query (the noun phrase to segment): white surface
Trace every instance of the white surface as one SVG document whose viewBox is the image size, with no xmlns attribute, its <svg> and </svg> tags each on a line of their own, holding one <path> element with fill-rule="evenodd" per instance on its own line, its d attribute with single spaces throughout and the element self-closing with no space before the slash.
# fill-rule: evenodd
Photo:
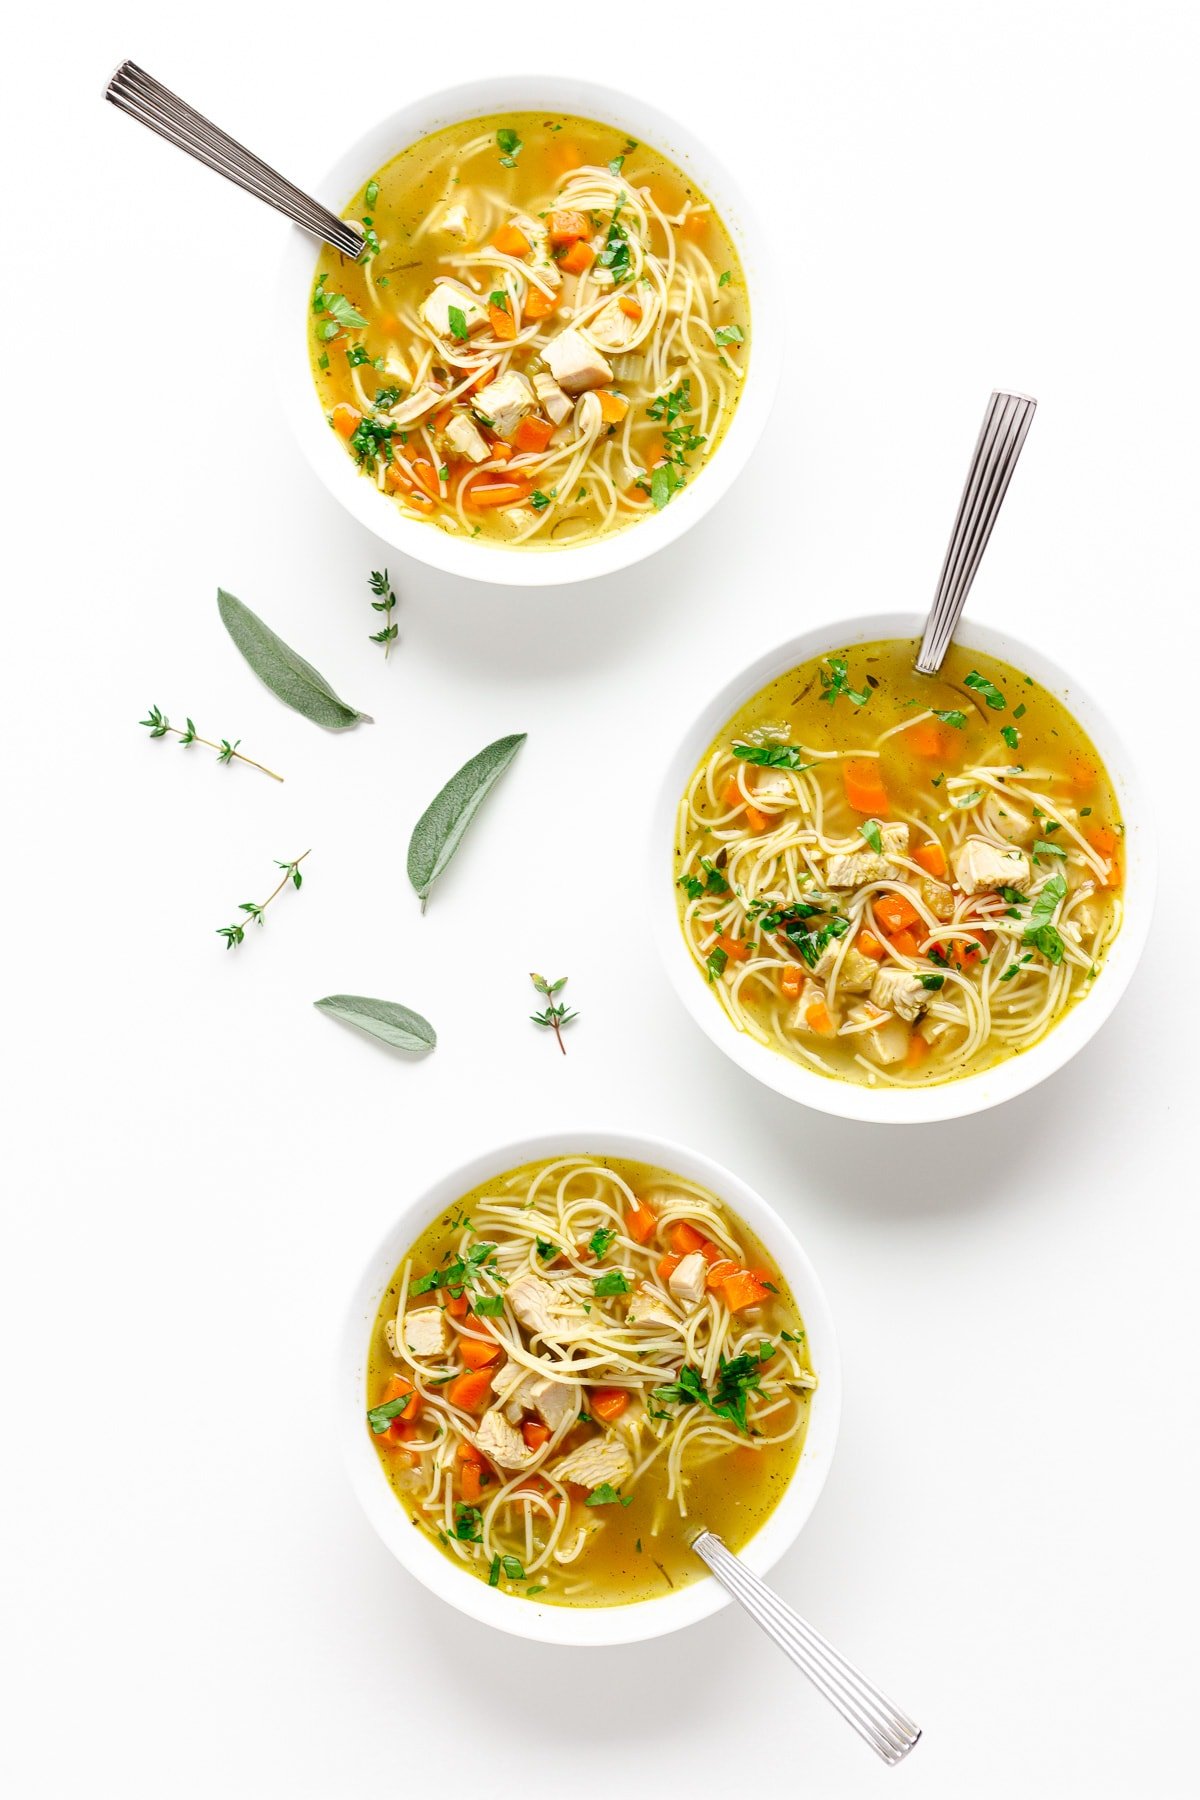
<svg viewBox="0 0 1200 1800">
<path fill-rule="evenodd" d="M 798 1467 L 773 1512 L 742 1552 L 745 1563 L 763 1577 L 794 1544 L 820 1497 L 835 1453 L 841 1411 L 841 1373 L 835 1326 L 818 1276 L 802 1247 L 749 1184 L 731 1170 L 697 1153 L 691 1145 L 646 1132 L 627 1134 L 617 1125 L 580 1120 L 552 1131 L 496 1143 L 469 1164 L 451 1159 L 431 1188 L 414 1190 L 366 1261 L 343 1321 L 337 1374 L 338 1435 L 351 1483 L 372 1524 L 396 1557 L 432 1591 L 477 1620 L 517 1636 L 581 1649 L 626 1644 L 681 1630 L 731 1604 L 721 1585 L 711 1581 L 694 1582 L 642 1604 L 571 1608 L 540 1604 L 464 1576 L 460 1567 L 413 1527 L 397 1500 L 363 1424 L 363 1396 L 370 1336 L 383 1296 L 399 1263 L 435 1217 L 500 1172 L 602 1144 L 604 1154 L 666 1169 L 717 1194 L 771 1251 L 803 1319 L 809 1362 L 817 1381 Z"/>
<path fill-rule="evenodd" d="M 277 421 L 261 321 L 283 226 L 99 102 L 102 79 L 130 52 L 301 180 L 404 91 L 521 61 L 517 32 L 472 0 L 443 15 L 240 4 L 178 10 L 145 4 L 28 12 L 11 28 L 3 129 L 20 225 L 49 232 L 41 262 L 10 255 L 6 631 L 6 1107 L 17 1133 L 0 1268 L 6 1450 L 3 1773 L 13 1794 L 353 1799 L 459 1781 L 502 1794 L 549 1792 L 568 1757 L 577 1800 L 632 1792 L 630 1770 L 700 1793 L 796 1791 L 844 1800 L 892 1788 L 933 1800 L 1183 1795 L 1194 1791 L 1196 1384 L 1195 1022 L 1171 997 L 1196 924 L 1195 15 L 1185 4 L 748 6 L 645 9 L 613 40 L 560 12 L 553 41 L 609 82 L 632 68 L 776 206 L 794 295 L 795 343 L 780 405 L 752 469 L 695 535 L 631 575 L 571 593 L 497 593 L 398 564 L 400 648 L 383 664 L 365 584 L 380 549 L 317 488 Z M 931 592 L 986 392 L 1007 383 L 1038 395 L 1040 411 L 971 603 L 1117 699 L 1161 801 L 1164 890 L 1142 977 L 1099 1039 L 1045 1087 L 981 1118 L 883 1135 L 806 1112 L 745 1079 L 692 1026 L 668 990 L 625 875 L 666 751 L 704 691 L 828 606 L 922 606 Z M 574 1655 L 492 1637 L 423 1593 L 374 1538 L 342 1475 L 324 1407 L 338 1319 L 356 1271 L 407 1192 L 488 1143 L 589 1112 L 694 1142 L 783 1207 L 827 1284 L 844 1353 L 846 1401 L 839 1453 L 821 1506 L 777 1577 L 782 1591 L 926 1726 L 910 1763 L 890 1776 L 748 1624 L 727 1613 L 662 1646 Z M 403 878 L 408 827 L 441 778 L 490 736 L 525 727 L 531 738 L 422 918 Z M 262 692 L 226 642 L 214 609 L 218 581 L 258 608 L 379 723 L 330 739 Z M 442 1033 L 436 1055 L 411 1068 L 311 1009 L 331 989 L 380 993 L 426 1010 Z M 139 733 L 150 700 L 280 767 L 285 787 Z M 304 892 L 281 896 L 263 933 L 228 955 L 212 931 L 309 843 Z M 571 975 L 570 1056 L 530 1025 L 529 967 Z"/>
</svg>

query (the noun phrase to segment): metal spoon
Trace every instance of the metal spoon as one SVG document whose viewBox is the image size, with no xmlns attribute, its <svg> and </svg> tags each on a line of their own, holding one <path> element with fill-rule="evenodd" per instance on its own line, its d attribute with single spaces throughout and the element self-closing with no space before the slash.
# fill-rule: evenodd
<svg viewBox="0 0 1200 1800">
<path fill-rule="evenodd" d="M 796 1665 L 883 1761 L 893 1766 L 903 1760 L 918 1742 L 922 1731 L 728 1549 L 721 1538 L 705 1528 L 692 1541 L 691 1548 L 700 1556 L 716 1579 Z"/>
<path fill-rule="evenodd" d="M 918 672 L 931 675 L 938 673 L 950 644 L 1036 410 L 1037 400 L 1019 394 L 992 392 L 968 472 L 934 600 L 915 665 Z"/>
<path fill-rule="evenodd" d="M 361 232 L 298 188 L 130 60 L 120 66 L 106 87 L 104 98 L 188 154 L 280 212 L 340 253 L 357 260 L 365 244 Z"/>
</svg>

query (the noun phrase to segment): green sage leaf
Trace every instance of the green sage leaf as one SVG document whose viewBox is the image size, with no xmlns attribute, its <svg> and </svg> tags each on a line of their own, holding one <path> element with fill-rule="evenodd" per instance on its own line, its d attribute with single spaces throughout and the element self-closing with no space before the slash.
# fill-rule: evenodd
<svg viewBox="0 0 1200 1800">
<path fill-rule="evenodd" d="M 252 610 L 230 593 L 218 589 L 218 606 L 222 620 L 234 643 L 256 675 L 283 702 L 318 725 L 333 730 L 344 730 L 370 718 L 342 701 L 322 675 L 269 628 Z"/>
<path fill-rule="evenodd" d="M 432 885 L 452 859 L 471 820 L 526 739 L 527 733 L 508 735 L 488 745 L 462 766 L 440 791 L 415 825 L 408 848 L 407 867 L 408 877 L 424 908 Z"/>
<path fill-rule="evenodd" d="M 437 1041 L 435 1029 L 424 1017 L 401 1004 L 364 996 L 339 994 L 320 999 L 313 1003 L 319 1009 L 396 1048 L 411 1052 L 424 1053 L 435 1047 Z"/>
</svg>

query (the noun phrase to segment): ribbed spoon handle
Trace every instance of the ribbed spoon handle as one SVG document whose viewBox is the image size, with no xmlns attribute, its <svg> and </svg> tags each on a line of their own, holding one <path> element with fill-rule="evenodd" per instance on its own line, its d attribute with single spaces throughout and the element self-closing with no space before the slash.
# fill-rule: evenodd
<svg viewBox="0 0 1200 1800">
<path fill-rule="evenodd" d="M 1036 400 L 1022 395 L 994 391 L 990 398 L 968 473 L 916 664 L 919 673 L 936 674 L 944 660 L 1036 410 Z"/>
<path fill-rule="evenodd" d="M 105 89 L 106 99 L 183 151 L 280 212 L 342 254 L 357 260 L 365 242 L 360 232 L 297 187 L 130 60 L 120 66 Z"/>
<path fill-rule="evenodd" d="M 806 1676 L 881 1759 L 890 1765 L 899 1764 L 920 1739 L 920 1729 L 779 1597 L 711 1532 L 703 1529 L 692 1541 L 692 1548 L 706 1564 L 716 1579 Z"/>
</svg>

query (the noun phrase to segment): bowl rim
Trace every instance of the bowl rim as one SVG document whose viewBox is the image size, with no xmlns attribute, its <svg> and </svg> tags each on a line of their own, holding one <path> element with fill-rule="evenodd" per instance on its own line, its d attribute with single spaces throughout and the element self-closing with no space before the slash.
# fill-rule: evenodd
<svg viewBox="0 0 1200 1800">
<path fill-rule="evenodd" d="M 716 207 L 735 242 L 745 275 L 752 322 L 750 357 L 739 403 L 713 456 L 664 511 L 608 536 L 571 548 L 522 551 L 464 539 L 405 517 L 357 471 L 324 422 L 309 370 L 307 294 L 319 249 L 298 226 L 288 233 L 274 290 L 273 373 L 280 403 L 301 453 L 322 485 L 362 524 L 402 555 L 453 574 L 498 585 L 532 587 L 568 585 L 628 569 L 681 537 L 723 497 L 752 455 L 775 403 L 785 338 L 769 240 L 740 184 L 705 142 L 653 102 L 629 90 L 560 75 L 507 73 L 459 83 L 412 99 L 360 133 L 311 186 L 337 211 L 366 178 L 399 151 L 442 127 L 502 111 L 552 111 L 614 125 L 660 150 L 695 179 Z"/>
<path fill-rule="evenodd" d="M 539 1133 L 480 1152 L 438 1177 L 407 1203 L 370 1252 L 346 1310 L 338 1355 L 335 1421 L 351 1486 L 374 1528 L 402 1566 L 434 1594 L 468 1616 L 509 1634 L 542 1642 L 587 1647 L 642 1641 L 671 1632 L 711 1615 L 729 1603 L 729 1596 L 710 1575 L 666 1596 L 606 1607 L 579 1608 L 545 1605 L 505 1593 L 457 1568 L 417 1530 L 389 1485 L 364 1428 L 364 1382 L 369 1332 L 384 1290 L 402 1256 L 439 1211 L 482 1182 L 528 1162 L 564 1155 L 588 1154 L 644 1162 L 703 1184 L 742 1216 L 778 1262 L 803 1318 L 810 1357 L 819 1382 L 799 1463 L 776 1506 L 740 1554 L 754 1571 L 763 1576 L 795 1541 L 814 1508 L 826 1478 L 837 1439 L 841 1408 L 841 1363 L 826 1294 L 809 1259 L 782 1214 L 742 1178 L 698 1150 L 648 1133 L 587 1126 Z"/>
<path fill-rule="evenodd" d="M 767 650 L 728 680 L 705 702 L 670 753 L 654 806 L 647 873 L 653 934 L 667 978 L 690 1016 L 721 1051 L 762 1084 L 819 1112 L 867 1123 L 933 1123 L 983 1111 L 1029 1090 L 1063 1066 L 1097 1033 L 1127 989 L 1145 945 L 1153 913 L 1157 876 L 1157 857 L 1151 810 L 1140 777 L 1105 709 L 1049 656 L 1006 630 L 964 620 L 954 642 L 1005 661 L 1059 697 L 1091 737 L 1113 781 L 1125 826 L 1124 920 L 1093 990 L 1035 1045 L 994 1068 L 924 1089 L 871 1088 L 819 1075 L 739 1031 L 707 993 L 683 940 L 672 877 L 678 799 L 705 749 L 746 702 L 787 669 L 821 654 L 885 638 L 919 639 L 925 622 L 923 613 L 896 611 L 833 617 Z"/>
</svg>

